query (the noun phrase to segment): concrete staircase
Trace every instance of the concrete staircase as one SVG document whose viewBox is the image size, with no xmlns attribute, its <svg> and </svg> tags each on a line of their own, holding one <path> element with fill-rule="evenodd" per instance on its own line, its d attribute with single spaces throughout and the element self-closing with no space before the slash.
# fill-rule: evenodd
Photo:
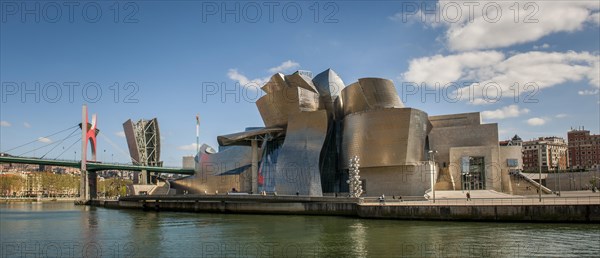
<svg viewBox="0 0 600 258">
<path fill-rule="evenodd" d="M 449 171 L 449 168 L 442 168 L 440 169 L 439 170 L 439 174 L 435 184 L 435 187 L 436 191 L 439 190 L 455 190 L 454 181 Z"/>
<path fill-rule="evenodd" d="M 511 183 L 513 195 L 533 195 L 538 194 L 539 184 L 537 181 L 533 180 L 526 176 L 520 173 L 511 175 Z M 551 194 L 552 192 L 550 189 L 542 185 L 542 194 Z"/>
<path fill-rule="evenodd" d="M 168 182 L 164 181 L 159 181 L 157 185 L 149 192 L 149 195 L 168 195 L 170 190 L 170 185 Z"/>
</svg>

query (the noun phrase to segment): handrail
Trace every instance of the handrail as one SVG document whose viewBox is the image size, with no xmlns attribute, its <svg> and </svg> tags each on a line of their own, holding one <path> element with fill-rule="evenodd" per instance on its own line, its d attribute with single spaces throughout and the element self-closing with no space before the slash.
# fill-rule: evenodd
<svg viewBox="0 0 600 258">
<path fill-rule="evenodd" d="M 404 198 L 401 201 L 397 199 L 390 199 L 386 198 L 382 204 L 376 197 L 370 198 L 363 198 L 362 204 L 371 205 L 377 204 L 384 205 L 426 205 L 460 205 L 465 206 L 474 205 L 478 206 L 483 205 L 549 205 L 600 205 L 600 194 L 593 196 L 578 196 L 560 197 L 552 195 L 553 196 L 543 196 L 542 201 L 536 196 L 515 197 L 501 198 L 471 198 L 471 200 L 467 200 L 466 198 L 437 198 L 435 204 L 431 200 L 419 201 L 410 201 Z"/>
<path fill-rule="evenodd" d="M 539 179 L 540 181 L 539 183 L 536 181 L 528 177 L 521 172 L 519 171 L 518 170 L 517 175 L 518 175 L 527 181 L 535 185 L 539 188 L 541 186 L 542 191 L 549 194 L 552 193 L 552 190 L 546 187 L 541 184 L 541 178 Z"/>
</svg>

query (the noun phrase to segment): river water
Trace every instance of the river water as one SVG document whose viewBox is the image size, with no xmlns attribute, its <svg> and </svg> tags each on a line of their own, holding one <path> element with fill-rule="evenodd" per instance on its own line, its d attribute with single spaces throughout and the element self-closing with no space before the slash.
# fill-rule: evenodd
<svg viewBox="0 0 600 258">
<path fill-rule="evenodd" d="M 74 205 L 70 203 L 10 203 L 0 205 L 0 257 L 234 257 L 482 257 L 529 257 L 533 256 L 550 257 L 598 257 L 600 253 L 600 224 L 503 223 L 371 220 L 343 217 L 313 216 L 202 214 L 198 213 L 148 212 L 133 210 L 118 210 Z"/>
</svg>

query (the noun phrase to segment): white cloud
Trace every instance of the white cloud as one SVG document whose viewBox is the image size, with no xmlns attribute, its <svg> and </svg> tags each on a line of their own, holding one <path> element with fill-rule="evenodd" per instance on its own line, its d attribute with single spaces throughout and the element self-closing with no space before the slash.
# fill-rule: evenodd
<svg viewBox="0 0 600 258">
<path fill-rule="evenodd" d="M 294 68 L 296 68 L 300 66 L 300 64 L 291 60 L 287 60 L 280 65 L 276 67 L 270 68 L 268 71 L 271 73 L 275 73 L 284 72 Z"/>
<path fill-rule="evenodd" d="M 197 146 L 199 146 L 195 143 L 192 143 L 192 144 L 180 146 L 177 147 L 178 150 L 191 151 L 195 151 L 197 150 Z"/>
<path fill-rule="evenodd" d="M 403 80 L 418 83 L 425 83 L 430 86 L 439 83 L 442 87 L 451 82 L 461 82 L 466 84 L 458 86 L 469 85 L 454 92 L 463 100 L 468 100 L 473 104 L 493 103 L 493 99 L 501 93 L 503 97 L 514 97 L 516 93 L 521 94 L 530 94 L 541 89 L 568 82 L 577 82 L 586 78 L 591 86 L 600 88 L 600 79 L 598 73 L 600 66 L 600 56 L 591 54 L 587 52 L 541 52 L 535 51 L 523 53 L 518 53 L 508 57 L 497 51 L 477 51 L 444 56 L 440 55 L 415 59 L 410 62 L 408 71 L 403 74 Z"/>
<path fill-rule="evenodd" d="M 600 7 L 596 1 L 479 1 L 460 2 L 452 0 L 440 0 L 434 12 L 423 12 L 419 10 L 413 17 L 409 17 L 410 22 L 418 19 L 432 27 L 445 26 L 447 29 L 443 39 L 451 50 L 462 51 L 507 47 L 528 42 L 533 42 L 547 35 L 560 32 L 573 32 L 581 29 L 586 22 L 600 24 L 600 17 L 597 11 Z M 407 19 L 400 19 L 403 14 L 399 13 L 389 18 L 398 21 L 407 22 Z"/>
<path fill-rule="evenodd" d="M 0 121 L 0 126 L 3 127 L 10 127 L 12 124 L 10 122 L 6 121 Z"/>
<path fill-rule="evenodd" d="M 25 128 L 31 128 L 31 126 L 28 122 L 24 122 L 23 125 Z"/>
<path fill-rule="evenodd" d="M 562 113 L 560 114 L 555 115 L 556 118 L 564 118 L 568 116 L 567 114 Z"/>
<path fill-rule="evenodd" d="M 39 142 L 44 143 L 51 143 L 52 141 L 51 139 L 44 137 L 39 137 L 38 140 Z"/>
<path fill-rule="evenodd" d="M 588 79 L 590 80 L 590 84 L 598 88 L 600 88 L 600 57 L 597 55 L 596 57 L 597 59 L 595 63 L 590 72 L 590 73 L 587 74 Z"/>
<path fill-rule="evenodd" d="M 546 49 L 550 47 L 550 45 L 546 43 L 543 44 L 538 46 L 539 45 L 534 45 L 533 48 L 535 50 L 542 49 Z"/>
<path fill-rule="evenodd" d="M 518 44 L 535 41 L 549 34 L 560 32 L 572 32 L 581 29 L 591 15 L 592 10 L 598 10 L 598 2 L 590 1 L 537 1 L 526 7 L 524 2 L 520 2 L 518 16 L 510 9 L 515 3 L 511 1 L 490 2 L 494 5 L 499 6 L 502 12 L 498 20 L 494 22 L 496 14 L 495 8 L 489 8 L 485 15 L 482 7 L 486 5 L 486 1 L 479 1 L 480 5 L 479 12 L 475 12 L 471 23 L 467 14 L 461 17 L 461 21 L 456 23 L 449 23 L 446 38 L 450 49 L 459 51 L 505 47 Z M 440 1 L 442 5 L 453 1 Z"/>
<path fill-rule="evenodd" d="M 117 131 L 119 132 L 115 132 L 115 135 L 119 137 L 126 138 L 126 136 L 124 132 L 125 131 Z"/>
<path fill-rule="evenodd" d="M 597 89 L 593 90 L 586 90 L 580 91 L 582 90 L 578 91 L 579 96 L 580 95 L 595 95 L 599 93 L 600 91 Z"/>
<path fill-rule="evenodd" d="M 236 81 L 243 87 L 249 88 L 253 88 L 257 89 L 261 87 L 268 81 L 269 77 L 252 79 L 252 80 L 249 79 L 244 75 L 238 72 L 237 69 L 229 69 L 228 73 L 227 74 L 230 79 Z"/>
<path fill-rule="evenodd" d="M 600 26 L 600 12 L 596 12 L 588 17 L 587 21 L 596 26 Z"/>
<path fill-rule="evenodd" d="M 519 94 L 530 93 L 570 81 L 576 82 L 589 77 L 595 72 L 593 67 L 600 61 L 598 54 L 595 56 L 586 52 L 577 53 L 573 52 L 557 53 L 559 52 L 533 52 L 516 54 L 493 66 L 493 70 L 478 78 L 479 85 L 474 84 L 465 89 L 461 89 L 463 94 L 468 94 L 471 89 L 475 98 L 483 98 L 483 90 L 486 85 L 490 85 L 499 87 L 499 91 L 507 95 L 514 95 L 515 89 L 519 89 Z M 593 81 L 589 79 L 589 83 L 593 85 Z M 520 87 L 514 87 L 515 83 Z M 531 85 L 528 89 L 526 85 Z"/>
<path fill-rule="evenodd" d="M 543 118 L 535 117 L 527 120 L 527 123 L 532 126 L 540 126 L 545 124 L 546 122 Z"/>
<path fill-rule="evenodd" d="M 519 109 L 518 105 L 511 105 L 509 106 L 503 107 L 499 109 L 489 111 L 485 111 L 481 112 L 482 117 L 485 119 L 501 119 L 517 117 L 523 114 L 527 114 L 530 110 L 525 108 L 521 109 Z"/>
<path fill-rule="evenodd" d="M 453 82 L 470 75 L 470 72 L 477 68 L 483 72 L 485 68 L 492 69 L 492 65 L 496 65 L 504 59 L 504 54 L 496 51 L 486 51 L 482 52 L 472 52 L 446 56 L 438 55 L 430 57 L 425 57 L 411 60 L 409 64 L 409 70 L 403 74 L 404 81 L 407 81 L 420 83 L 424 82 L 430 85 L 435 85 L 436 82 L 442 85 Z"/>
<path fill-rule="evenodd" d="M 268 82 L 270 78 L 270 76 L 262 78 L 249 79 L 248 77 L 241 73 L 237 69 L 233 68 L 229 69 L 227 74 L 228 78 L 239 83 L 243 87 L 253 89 L 258 89 Z M 272 73 L 284 72 L 290 69 L 295 68 L 300 66 L 299 64 L 291 60 L 287 60 L 280 65 L 276 67 L 269 68 L 268 71 Z"/>
</svg>

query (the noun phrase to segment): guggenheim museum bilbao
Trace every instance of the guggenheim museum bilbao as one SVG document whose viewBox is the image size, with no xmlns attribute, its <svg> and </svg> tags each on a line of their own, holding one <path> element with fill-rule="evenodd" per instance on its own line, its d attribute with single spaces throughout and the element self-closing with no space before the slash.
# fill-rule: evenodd
<svg viewBox="0 0 600 258">
<path fill-rule="evenodd" d="M 434 116 L 430 116 L 424 111 L 403 105 L 392 81 L 379 78 L 363 78 L 347 86 L 333 70 L 329 69 L 313 77 L 310 73 L 301 71 L 288 75 L 277 73 L 261 89 L 267 93 L 257 101 L 256 105 L 264 122 L 264 127 L 251 127 L 241 132 L 218 136 L 218 149 L 203 144 L 195 159 L 195 175 L 172 181 L 169 185 L 179 193 L 195 194 L 236 191 L 251 193 L 272 192 L 281 195 L 301 195 L 318 196 L 348 193 L 348 173 L 351 158 L 358 157 L 363 196 L 395 195 L 422 196 L 434 186 L 436 190 L 488 189 L 508 193 L 512 192 L 509 173 L 520 168 L 521 146 L 499 146 L 497 123 L 481 124 L 480 112 Z"/>
</svg>

